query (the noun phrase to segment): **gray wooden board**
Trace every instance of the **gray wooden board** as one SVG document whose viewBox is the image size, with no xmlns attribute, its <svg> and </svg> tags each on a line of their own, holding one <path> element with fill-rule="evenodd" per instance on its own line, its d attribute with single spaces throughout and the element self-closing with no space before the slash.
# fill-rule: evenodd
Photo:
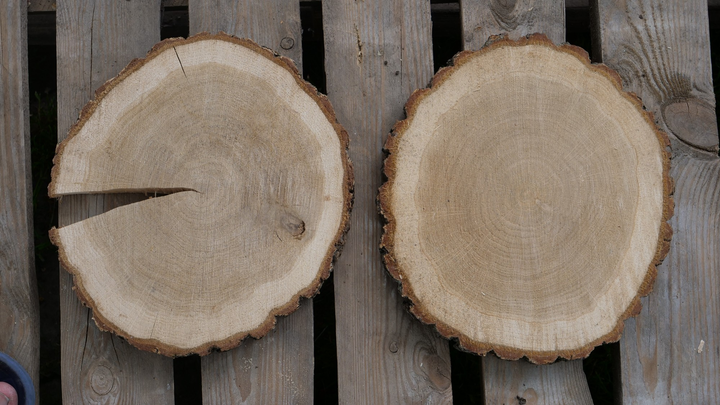
<svg viewBox="0 0 720 405">
<path fill-rule="evenodd" d="M 212 353 L 202 358 L 202 378 L 203 402 L 209 404 L 313 404 L 314 341 L 313 336 L 313 309 L 311 300 L 302 299 L 298 310 L 287 317 L 279 318 L 274 330 L 260 340 L 246 339 L 238 348 L 222 353 Z M 302 44 L 299 1 L 223 0 L 211 3 L 197 0 L 189 0 L 190 34 L 206 31 L 213 33 L 221 31 L 240 37 L 252 39 L 258 43 L 294 60 L 297 67 L 301 70 Z"/>
<path fill-rule="evenodd" d="M 620 347 L 623 404 L 716 404 L 720 395 L 720 245 L 720 159 L 717 155 L 718 138 L 711 72 L 707 4 L 705 0 L 598 0 L 595 17 L 602 61 L 619 72 L 627 89 L 638 93 L 647 109 L 653 112 L 658 123 L 670 136 L 673 153 L 670 175 L 675 179 L 675 213 L 670 223 L 674 232 L 668 256 L 660 267 L 653 292 L 642 300 L 643 309 L 638 317 L 627 321 Z"/>
<path fill-rule="evenodd" d="M 215 33 L 222 31 L 239 37 L 248 38 L 259 44 L 293 60 L 298 69 L 302 70 L 302 30 L 300 18 L 299 1 L 267 0 L 219 0 L 212 2 L 197 0 L 189 0 L 190 28 L 190 35 L 204 31 Z"/>
<path fill-rule="evenodd" d="M 37 392 L 39 365 L 39 333 L 40 323 L 34 263 L 34 251 L 32 217 L 32 184 L 30 166 L 29 104 L 27 67 L 27 15 L 23 3 L 11 1 L 0 4 L 0 126 L 0 350 L 15 358 L 28 372 L 32 378 Z"/>
<path fill-rule="evenodd" d="M 537 366 L 531 364 L 524 359 L 517 361 L 505 361 L 491 355 L 483 358 L 483 376 L 486 404 L 504 403 L 504 401 L 526 399 L 528 403 L 559 404 L 564 403 L 591 404 L 592 401 L 581 360 L 563 362 L 559 365 Z M 511 38 L 516 39 L 522 36 L 537 32 L 546 34 L 554 43 L 559 44 L 565 42 L 564 5 L 560 2 L 537 2 L 533 0 L 519 0 L 510 8 L 502 0 L 462 0 L 461 5 L 465 50 L 477 50 L 484 44 L 489 35 L 507 34 Z"/>
<path fill-rule="evenodd" d="M 80 110 L 91 98 L 95 89 L 114 76 L 134 58 L 143 57 L 160 38 L 160 0 L 113 1 L 107 0 L 66 0 L 58 4 L 57 17 L 58 130 L 58 140 L 64 139 L 71 125 L 77 120 Z M 91 403 L 120 404 L 140 403 L 169 404 L 174 403 L 172 360 L 155 354 L 138 350 L 111 334 L 99 331 L 91 317 L 91 311 L 82 305 L 72 289 L 72 276 L 61 269 L 60 280 L 61 322 L 61 358 L 63 402 L 67 404 Z M 67 225 L 139 199 L 136 195 L 98 196 L 66 196 L 59 203 L 59 226 Z"/>
<path fill-rule="evenodd" d="M 56 0 L 30 0 L 28 3 L 28 12 L 32 13 L 39 12 L 46 12 L 55 11 L 56 7 Z M 581 8 L 588 7 L 589 0 L 565 0 L 565 4 L 567 8 Z M 162 0 L 163 7 L 182 7 L 187 6 L 189 0 Z M 720 0 L 708 0 L 708 6 L 711 8 L 720 7 Z M 321 0 L 308 0 L 312 2 L 317 2 Z M 435 3 L 439 6 L 447 3 Z"/>
<path fill-rule="evenodd" d="M 342 254 L 334 271 L 339 403 L 344 404 L 375 404 L 452 403 L 450 375 L 449 346 L 431 326 L 424 325 L 406 311 L 396 283 L 384 270 L 378 246 L 382 230 L 382 222 L 376 210 L 375 200 L 382 181 L 383 144 L 392 126 L 398 120 L 404 118 L 403 106 L 413 90 L 426 86 L 433 72 L 430 8 L 430 1 L 370 0 L 353 2 L 349 1 L 328 0 L 322 2 L 328 95 L 336 111 L 339 122 L 346 128 L 350 137 L 350 156 L 354 166 L 355 180 L 355 202 L 351 218 L 351 228 Z"/>
<path fill-rule="evenodd" d="M 568 361 L 561 361 L 547 365 L 533 365 L 524 360 L 513 362 L 502 360 L 493 355 L 489 355 L 483 359 L 483 370 L 486 404 L 510 404 L 523 403 L 527 405 L 552 404 L 593 404 L 582 367 L 582 360 Z"/>
<path fill-rule="evenodd" d="M 460 0 L 463 32 L 463 46 L 465 50 L 476 50 L 483 46 L 490 35 L 507 34 L 512 40 L 533 33 L 545 33 L 554 43 L 561 43 L 565 41 L 565 6 L 563 1 L 547 1 L 525 0 L 508 1 L 504 0 Z"/>
</svg>

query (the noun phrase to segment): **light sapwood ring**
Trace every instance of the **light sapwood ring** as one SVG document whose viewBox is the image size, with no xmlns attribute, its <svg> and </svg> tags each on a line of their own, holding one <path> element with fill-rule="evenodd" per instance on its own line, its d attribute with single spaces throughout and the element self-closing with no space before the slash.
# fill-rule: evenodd
<svg viewBox="0 0 720 405">
<path fill-rule="evenodd" d="M 478 52 L 462 52 L 433 78 L 429 88 L 416 91 L 406 104 L 406 119 L 396 124 L 386 142 L 385 183 L 380 189 L 379 204 L 386 221 L 381 245 L 387 270 L 401 283 L 402 292 L 411 302 L 411 312 L 425 323 L 434 324 L 443 336 L 457 339 L 462 348 L 482 355 L 492 350 L 504 360 L 525 357 L 536 364 L 586 357 L 596 345 L 619 340 L 625 319 L 640 312 L 640 298 L 651 291 L 658 265 L 667 253 L 672 232 L 667 222 L 673 212 L 672 181 L 669 175 L 669 141 L 634 94 L 624 92 L 618 74 L 603 65 L 591 64 L 585 51 L 572 45 L 555 46 L 546 36 L 537 34 L 515 41 L 496 36 Z"/>
<path fill-rule="evenodd" d="M 202 33 L 186 39 L 165 40 L 154 47 L 144 59 L 133 60 L 120 74 L 96 91 L 95 99 L 87 103 L 65 141 L 58 145 L 48 193 L 53 197 L 75 194 L 138 192 L 170 194 L 130 204 L 50 232 L 53 243 L 57 245 L 62 266 L 74 275 L 76 294 L 91 310 L 100 329 L 115 332 L 140 349 L 176 356 L 234 348 L 248 335 L 259 339 L 274 327 L 276 316 L 289 314 L 298 307 L 300 297 L 312 297 L 330 273 L 334 257 L 339 254 L 349 223 L 353 184 L 352 168 L 347 153 L 348 135 L 337 122 L 329 101 L 301 78 L 292 62 L 251 41 L 221 34 Z"/>
</svg>

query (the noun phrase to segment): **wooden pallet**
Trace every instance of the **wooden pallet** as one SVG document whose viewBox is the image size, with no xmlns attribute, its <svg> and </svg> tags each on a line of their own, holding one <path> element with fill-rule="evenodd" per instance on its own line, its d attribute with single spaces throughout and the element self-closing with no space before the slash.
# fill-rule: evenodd
<svg viewBox="0 0 720 405">
<path fill-rule="evenodd" d="M 712 404 L 720 397 L 720 163 L 710 61 L 707 0 L 590 0 L 594 57 L 619 71 L 627 90 L 636 92 L 672 140 L 676 209 L 671 223 L 675 232 L 670 253 L 660 269 L 654 292 L 643 300 L 643 313 L 627 322 L 620 348 L 620 390 L 617 401 L 623 404 Z M 403 116 L 403 104 L 413 90 L 425 86 L 433 73 L 430 1 L 411 0 L 323 0 L 322 5 L 328 95 L 351 138 L 350 154 L 356 168 L 355 205 L 346 247 L 335 267 L 335 295 L 339 401 L 344 404 L 453 403 L 448 344 L 430 327 L 421 324 L 405 311 L 396 284 L 385 274 L 377 248 L 382 224 L 375 207 L 376 192 L 381 183 L 382 145 L 392 125 Z M 38 322 L 28 207 L 29 174 L 27 108 L 26 10 L 9 0 L 0 7 L 2 118 L 0 137 L 0 349 L 18 358 L 38 381 Z M 36 0 L 30 6 L 56 10 L 58 89 L 58 134 L 61 141 L 96 88 L 119 72 L 132 58 L 141 57 L 160 39 L 161 0 L 66 0 L 57 2 Z M 71 276 L 61 270 L 63 402 L 68 403 L 174 403 L 173 365 L 170 359 L 137 350 L 112 335 L 100 332 L 73 292 Z M 313 404 L 313 307 L 306 299 L 298 312 L 279 320 L 277 328 L 262 340 L 244 342 L 238 349 L 211 354 L 202 359 L 203 401 L 208 404 L 245 403 Z M 191 32 L 222 31 L 252 39 L 291 58 L 301 67 L 302 51 L 299 2 L 276 0 L 185 0 L 173 5 L 188 6 Z M 476 388 L 488 404 L 592 404 L 581 361 L 566 361 L 539 367 L 523 361 L 507 362 L 490 355 L 482 359 L 482 383 Z M 516 0 L 512 11 L 500 0 L 461 0 L 464 49 L 477 49 L 490 34 L 508 33 L 512 37 L 543 31 L 556 43 L 565 41 L 565 9 L 559 1 Z M 72 196 L 60 201 L 59 225 L 66 225 L 130 201 L 137 196 Z"/>
</svg>

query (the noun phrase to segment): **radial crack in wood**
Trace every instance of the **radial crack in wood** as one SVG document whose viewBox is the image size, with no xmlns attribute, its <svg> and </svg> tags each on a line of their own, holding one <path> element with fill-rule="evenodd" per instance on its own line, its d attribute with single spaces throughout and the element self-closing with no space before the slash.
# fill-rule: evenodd
<svg viewBox="0 0 720 405">
<path fill-rule="evenodd" d="M 352 170 L 347 154 L 348 139 L 326 98 L 299 77 L 293 63 L 252 42 L 227 35 L 200 34 L 187 39 L 166 40 L 155 46 L 144 60 L 137 60 L 97 91 L 96 98 L 85 107 L 67 139 L 58 146 L 50 189 L 51 197 L 83 193 L 159 191 L 166 195 L 123 206 L 80 222 L 51 231 L 52 240 L 59 248 L 62 265 L 73 274 L 79 298 L 94 310 L 94 318 L 101 329 L 113 331 L 140 348 L 168 355 L 205 354 L 214 348 L 231 349 L 248 335 L 259 338 L 273 328 L 276 315 L 287 315 L 298 307 L 299 298 L 313 296 L 329 273 L 347 230 L 352 199 Z"/>
<path fill-rule="evenodd" d="M 533 363 L 550 363 L 559 356 L 568 359 L 586 357 L 597 344 L 619 340 L 624 320 L 640 311 L 639 297 L 650 292 L 659 262 L 666 256 L 671 231 L 666 222 L 672 214 L 672 182 L 669 176 L 668 139 L 634 95 L 623 92 L 618 75 L 604 65 L 591 65 L 584 50 L 569 45 L 558 47 L 541 34 L 514 41 L 499 37 L 477 52 L 463 52 L 435 76 L 429 89 L 414 92 L 406 106 L 407 119 L 397 123 L 387 141 L 386 182 L 380 190 L 380 207 L 387 221 L 381 245 L 388 270 L 402 285 L 403 294 L 412 300 L 412 312 L 426 323 L 435 324 L 443 336 L 457 338 L 463 348 L 481 354 L 493 351 L 505 360 L 527 356 Z"/>
</svg>

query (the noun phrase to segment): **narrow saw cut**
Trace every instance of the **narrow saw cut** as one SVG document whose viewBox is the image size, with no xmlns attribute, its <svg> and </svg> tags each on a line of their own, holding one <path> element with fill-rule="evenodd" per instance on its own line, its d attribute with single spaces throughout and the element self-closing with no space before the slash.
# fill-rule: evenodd
<svg viewBox="0 0 720 405">
<path fill-rule="evenodd" d="M 650 293 L 658 265 L 666 255 L 672 231 L 667 224 L 673 209 L 667 136 L 656 128 L 652 118 L 634 95 L 623 92 L 619 75 L 603 65 L 592 65 L 583 49 L 567 45 L 558 47 L 541 34 L 514 41 L 501 37 L 493 39 L 479 52 L 463 52 L 435 76 L 429 88 L 414 92 L 406 106 L 407 118 L 397 123 L 387 140 L 385 170 L 388 179 L 379 192 L 380 207 L 387 221 L 381 245 L 388 270 L 402 285 L 403 295 L 411 299 L 411 311 L 425 323 L 434 324 L 442 335 L 457 339 L 464 349 L 480 354 L 492 351 L 505 360 L 525 357 L 537 364 L 586 357 L 596 345 L 619 340 L 625 319 L 640 312 L 640 297 Z"/>
<path fill-rule="evenodd" d="M 61 264 L 74 275 L 77 296 L 91 308 L 99 328 L 117 333 L 139 348 L 171 356 L 235 348 L 245 336 L 261 337 L 274 327 L 276 315 L 286 315 L 297 308 L 300 297 L 312 297 L 328 276 L 347 229 L 352 201 L 352 170 L 347 154 L 348 136 L 337 122 L 328 100 L 300 78 L 292 62 L 252 42 L 222 34 L 200 34 L 190 38 L 166 40 L 155 46 L 143 60 L 136 60 L 96 92 L 96 98 L 85 107 L 67 139 L 58 146 L 49 191 L 52 197 L 76 194 L 142 192 L 160 196 L 123 206 L 62 228 L 51 230 L 51 240 L 59 247 Z"/>
</svg>

